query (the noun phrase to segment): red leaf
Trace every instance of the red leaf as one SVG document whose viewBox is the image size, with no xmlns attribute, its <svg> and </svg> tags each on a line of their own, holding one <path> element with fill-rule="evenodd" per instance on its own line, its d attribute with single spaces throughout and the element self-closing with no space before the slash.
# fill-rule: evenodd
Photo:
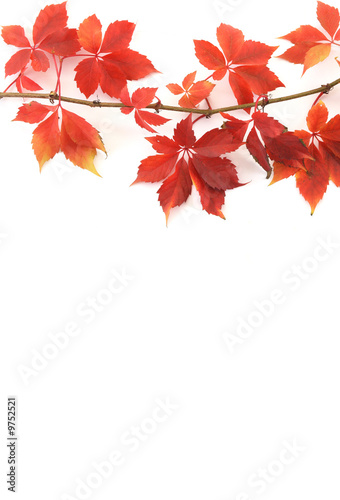
<svg viewBox="0 0 340 500">
<path fill-rule="evenodd" d="M 20 26 L 16 25 L 6 26 L 2 27 L 2 36 L 5 42 L 5 43 L 19 47 L 30 47 L 29 41 L 25 35 L 24 29 Z"/>
<path fill-rule="evenodd" d="M 256 162 L 260 164 L 263 169 L 268 172 L 271 172 L 271 168 L 266 151 L 264 146 L 260 140 L 254 126 L 250 131 L 247 138 L 246 145 L 248 150 Z"/>
<path fill-rule="evenodd" d="M 208 97 L 215 86 L 215 85 L 210 82 L 206 81 L 199 81 L 197 82 L 192 84 L 192 86 L 187 89 L 188 94 L 194 105 L 196 105 L 204 99 Z"/>
<path fill-rule="evenodd" d="M 194 133 L 192 129 L 192 116 L 191 113 L 188 117 L 180 121 L 174 131 L 174 135 L 173 137 L 175 141 L 179 145 L 186 148 L 191 148 L 194 144 L 196 140 Z"/>
<path fill-rule="evenodd" d="M 30 61 L 31 49 L 22 49 L 15 53 L 9 60 L 6 64 L 5 67 L 5 75 L 7 76 L 20 72 L 29 62 Z"/>
<path fill-rule="evenodd" d="M 87 97 L 93 94 L 100 84 L 101 89 L 111 97 L 119 98 L 121 92 L 128 80 L 137 80 L 143 78 L 151 73 L 157 71 L 147 57 L 139 53 L 128 48 L 136 24 L 125 21 L 117 21 L 109 25 L 106 31 L 102 42 L 102 34 L 101 23 L 94 14 L 83 21 L 80 25 L 78 31 L 79 40 L 84 49 L 94 54 L 96 56 L 87 58 L 79 62 L 75 69 L 76 73 L 75 80 L 80 91 Z"/>
<path fill-rule="evenodd" d="M 100 66 L 101 62 L 94 58 L 86 58 L 79 62 L 75 69 L 76 73 L 76 77 L 75 78 L 77 86 L 79 89 L 87 98 L 94 93 L 97 89 L 102 78 L 104 88 L 102 86 L 102 90 L 106 87 L 106 92 L 109 96 L 111 91 L 108 88 L 104 82 L 104 72 L 100 70 Z M 124 74 L 121 74 L 124 84 L 125 84 Z"/>
<path fill-rule="evenodd" d="M 216 46 L 211 43 L 207 41 L 201 40 L 194 40 L 195 48 L 195 53 L 201 64 L 208 69 L 213 70 L 226 69 L 226 63 L 225 58 L 223 54 Z M 217 79 L 222 79 L 224 75 L 219 78 Z"/>
<path fill-rule="evenodd" d="M 233 71 L 229 71 L 229 83 L 233 93 L 235 96 L 238 104 L 245 104 L 253 102 L 253 93 L 247 81 L 241 76 Z M 250 113 L 250 108 L 245 108 L 246 112 Z"/>
<path fill-rule="evenodd" d="M 108 60 L 103 59 L 98 61 L 99 82 L 101 87 L 103 91 L 111 97 L 119 98 L 122 89 L 126 84 L 126 76 L 123 72 L 115 63 Z M 84 88 L 83 94 L 87 95 Z"/>
<path fill-rule="evenodd" d="M 149 88 L 145 87 L 147 88 L 140 88 L 133 92 L 131 99 L 132 103 L 132 104 L 136 109 L 140 109 L 144 108 L 150 104 L 151 104 L 154 99 L 156 93 L 158 89 L 156 88 Z"/>
<path fill-rule="evenodd" d="M 259 111 L 255 111 L 252 116 L 254 123 L 256 127 L 260 132 L 262 136 L 273 137 L 277 136 L 281 134 L 286 130 L 284 126 L 279 122 L 265 113 Z"/>
<path fill-rule="evenodd" d="M 235 167 L 229 159 L 225 158 L 208 158 L 194 154 L 191 160 L 195 169 L 203 181 L 211 187 L 217 189 L 224 191 L 230 189 L 241 186 L 239 182 Z"/>
<path fill-rule="evenodd" d="M 284 36 L 278 38 L 286 40 L 294 44 L 310 43 L 312 42 L 316 43 L 322 40 L 327 42 L 327 39 L 323 33 L 315 27 L 308 25 L 303 25 Z"/>
<path fill-rule="evenodd" d="M 118 66 L 120 70 L 124 73 L 127 80 L 138 80 L 147 76 L 153 72 L 157 72 L 152 64 L 147 57 L 137 52 L 127 48 L 103 56 L 103 60 L 107 61 L 112 62 Z"/>
<path fill-rule="evenodd" d="M 62 3 L 54 5 L 50 5 L 41 10 L 34 24 L 33 29 L 33 40 L 35 45 L 36 45 L 49 35 L 59 31 L 66 27 L 68 17 L 66 10 L 66 1 Z"/>
<path fill-rule="evenodd" d="M 189 171 L 192 182 L 199 193 L 202 207 L 207 213 L 215 215 L 225 219 L 225 217 L 221 209 L 224 203 L 225 196 L 225 192 L 223 190 L 215 189 L 210 186 L 206 183 L 202 179 L 193 165 L 192 161 L 189 161 Z"/>
<path fill-rule="evenodd" d="M 155 150 L 161 154 L 148 157 L 140 165 L 138 175 L 135 182 L 145 181 L 150 182 L 156 182 L 167 176 L 159 190 L 159 198 L 167 219 L 172 208 L 183 203 L 190 194 L 192 182 L 199 192 L 203 209 L 208 212 L 224 218 L 221 208 L 224 202 L 224 190 L 240 186 L 235 166 L 226 158 L 219 157 L 227 151 L 234 151 L 240 145 L 240 141 L 235 139 L 233 135 L 224 129 L 214 129 L 206 133 L 197 142 L 192 127 L 192 114 L 178 123 L 174 131 L 173 140 L 163 136 L 147 138 Z M 172 171 L 175 165 L 175 172 Z"/>
<path fill-rule="evenodd" d="M 320 134 L 321 138 L 325 141 L 333 141 L 340 142 L 340 115 L 338 114 L 337 114 L 324 125 L 320 130 Z"/>
<path fill-rule="evenodd" d="M 101 53 L 105 53 L 114 52 L 124 49 L 128 47 L 131 41 L 135 28 L 136 24 L 126 21 L 116 21 L 109 25 L 104 36 L 103 43 L 101 49 Z"/>
<path fill-rule="evenodd" d="M 197 140 L 193 148 L 197 155 L 209 157 L 216 157 L 226 153 L 234 151 L 238 149 L 243 143 L 235 139 L 231 133 L 225 129 L 219 128 L 215 128 L 205 133 L 201 138 Z"/>
<path fill-rule="evenodd" d="M 222 23 L 217 29 L 217 39 L 228 62 L 234 60 L 239 54 L 243 46 L 244 42 L 244 36 L 241 30 L 232 27 L 232 26 Z"/>
<path fill-rule="evenodd" d="M 46 72 L 50 65 L 48 58 L 44 52 L 40 50 L 33 50 L 30 55 L 31 63 L 32 68 L 36 71 L 39 71 Z"/>
<path fill-rule="evenodd" d="M 169 176 L 162 184 L 158 191 L 159 196 L 158 198 L 166 217 L 166 222 L 167 224 L 170 211 L 173 208 L 180 205 L 186 201 L 192 190 L 192 184 L 186 160 L 183 157 L 178 160 L 174 173 Z"/>
<path fill-rule="evenodd" d="M 121 107 L 120 109 L 123 114 L 130 114 L 134 109 L 128 90 L 127 85 L 125 85 L 120 94 L 120 100 L 125 107 Z"/>
<path fill-rule="evenodd" d="M 324 142 L 319 142 L 319 150 L 321 154 L 322 158 L 322 162 L 326 165 L 329 173 L 329 179 L 338 187 L 340 187 L 340 158 L 332 153 L 326 146 Z"/>
<path fill-rule="evenodd" d="M 244 42 L 240 50 L 237 54 L 233 59 L 233 64 L 250 65 L 266 65 L 273 53 L 279 46 L 269 46 L 263 43 L 249 40 Z"/>
<path fill-rule="evenodd" d="M 42 90 L 42 87 L 32 80 L 26 76 L 22 74 L 21 76 L 20 74 L 20 79 L 22 86 L 26 89 L 31 91 L 35 91 Z"/>
<path fill-rule="evenodd" d="M 127 87 L 126 85 L 120 94 L 120 101 L 126 106 L 130 106 L 132 107 L 121 108 L 121 112 L 125 114 L 131 113 L 135 107 L 135 113 L 134 115 L 136 123 L 143 128 L 151 132 L 156 132 L 150 125 L 159 126 L 170 120 L 149 111 L 142 111 L 142 108 L 146 108 L 153 101 L 157 88 L 141 88 L 134 91 L 130 99 Z"/>
<path fill-rule="evenodd" d="M 38 123 L 42 121 L 46 117 L 49 112 L 57 110 L 55 106 L 44 105 L 35 101 L 31 101 L 30 103 L 24 103 L 19 109 L 16 118 L 13 119 L 13 121 L 21 121 L 33 124 L 34 123 Z"/>
<path fill-rule="evenodd" d="M 171 174 L 177 162 L 178 158 L 178 153 L 173 154 L 163 154 L 150 156 L 142 160 L 140 164 L 137 177 L 133 184 L 140 182 L 152 182 L 150 183 L 158 182 L 164 180 L 167 176 Z"/>
<path fill-rule="evenodd" d="M 242 142 L 249 125 L 249 123 L 253 120 L 248 120 L 246 121 L 240 120 L 227 113 L 222 112 L 221 115 L 229 121 L 224 122 L 222 127 L 229 131 L 233 136 L 234 138 L 240 142 Z"/>
<path fill-rule="evenodd" d="M 333 38 L 335 34 L 339 27 L 340 19 L 339 10 L 336 8 L 328 5 L 318 0 L 317 5 L 317 17 L 321 25 L 329 35 Z"/>
<path fill-rule="evenodd" d="M 135 113 L 135 119 L 137 124 L 146 129 L 152 132 L 156 131 L 149 126 L 150 125 L 157 126 L 162 125 L 169 121 L 169 119 L 152 112 L 141 110 L 136 110 Z"/>
<path fill-rule="evenodd" d="M 277 161 L 281 163 L 291 164 L 292 160 L 313 159 L 308 149 L 296 135 L 292 132 L 286 132 L 273 138 L 263 137 L 267 150 L 269 157 L 273 160 Z"/>
<path fill-rule="evenodd" d="M 313 147 L 311 151 L 315 157 L 315 161 L 305 160 L 306 172 L 302 169 L 298 170 L 295 175 L 296 179 L 296 184 L 301 194 L 310 205 L 311 209 L 311 214 L 313 214 L 317 205 L 323 197 L 324 193 L 326 192 L 329 181 L 329 174 L 323 162 L 320 154 L 317 148 Z"/>
<path fill-rule="evenodd" d="M 78 40 L 77 33 L 76 29 L 63 28 L 65 29 L 60 30 L 49 35 L 40 43 L 39 47 L 48 52 L 54 54 L 65 57 L 74 55 L 80 48 L 80 44 Z"/>
<path fill-rule="evenodd" d="M 284 87 L 284 85 L 279 79 L 268 67 L 264 66 L 258 66 L 256 65 L 252 66 L 249 65 L 245 66 L 238 66 L 233 69 L 239 75 L 243 77 L 247 83 L 253 93 L 258 95 L 265 94 L 279 87 Z"/>
<path fill-rule="evenodd" d="M 215 79 L 222 79 L 229 70 L 229 81 L 238 103 L 243 104 L 253 101 L 253 94 L 259 95 L 284 85 L 274 73 L 266 66 L 270 57 L 277 48 L 262 43 L 249 40 L 245 41 L 242 31 L 222 23 L 217 29 L 217 38 L 223 52 L 209 42 L 195 40 L 196 55 L 201 63 L 209 69 L 215 70 L 212 76 Z"/>
<path fill-rule="evenodd" d="M 39 124 L 33 132 L 32 145 L 34 152 L 39 164 L 40 170 L 41 170 L 46 161 L 54 157 L 56 153 L 58 153 L 60 149 L 60 134 L 58 120 L 58 111 L 56 110 L 52 115 Z"/>
<path fill-rule="evenodd" d="M 169 154 L 173 154 L 179 151 L 180 148 L 178 144 L 173 140 L 165 136 L 155 135 L 157 136 L 150 137 L 146 137 L 146 141 L 147 139 L 152 145 L 153 149 L 159 153 Z"/>
</svg>

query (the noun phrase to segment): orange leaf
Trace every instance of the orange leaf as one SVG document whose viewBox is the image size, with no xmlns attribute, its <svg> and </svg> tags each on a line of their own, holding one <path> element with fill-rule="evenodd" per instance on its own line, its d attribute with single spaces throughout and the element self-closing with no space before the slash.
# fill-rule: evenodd
<svg viewBox="0 0 340 500">
<path fill-rule="evenodd" d="M 326 124 L 328 117 L 328 111 L 323 101 L 320 101 L 311 108 L 308 114 L 306 119 L 308 128 L 311 132 L 317 132 Z"/>
<path fill-rule="evenodd" d="M 2 27 L 2 36 L 5 42 L 5 43 L 19 47 L 30 47 L 29 41 L 25 35 L 24 29 L 20 26 L 16 25 L 6 26 Z"/>
<path fill-rule="evenodd" d="M 79 25 L 78 34 L 78 38 L 81 45 L 85 50 L 94 54 L 98 52 L 102 42 L 102 26 L 99 20 L 96 15 L 92 15 L 86 19 Z"/>
<path fill-rule="evenodd" d="M 298 170 L 295 175 L 296 179 L 296 184 L 301 194 L 310 205 L 311 209 L 311 214 L 313 214 L 318 203 L 321 201 L 329 183 L 329 174 L 325 165 L 317 148 L 313 147 L 311 151 L 316 159 L 315 161 L 309 160 L 305 160 L 306 172 L 302 169 Z"/>
<path fill-rule="evenodd" d="M 339 27 L 340 19 L 339 10 L 336 8 L 328 5 L 318 0 L 317 5 L 317 17 L 321 25 L 329 35 L 333 38 L 335 34 Z"/>
<path fill-rule="evenodd" d="M 75 165 L 99 175 L 94 165 L 93 161 L 97 153 L 97 148 L 105 153 L 107 152 L 97 130 L 84 119 L 72 112 L 62 109 L 62 120 L 60 141 L 61 150 L 64 154 L 66 158 L 70 160 Z"/>
<path fill-rule="evenodd" d="M 325 44 L 319 44 L 313 47 L 308 50 L 305 57 L 304 62 L 303 74 L 304 74 L 306 70 L 325 60 L 329 55 L 331 50 L 331 45 L 332 44 L 329 43 Z"/>
<path fill-rule="evenodd" d="M 271 185 L 279 181 L 290 177 L 291 176 L 296 174 L 296 173 L 301 169 L 293 166 L 289 166 L 279 162 L 274 161 L 273 164 L 273 176 L 271 182 L 268 184 Z"/>
<path fill-rule="evenodd" d="M 58 111 L 56 110 L 52 115 L 39 124 L 33 132 L 32 145 L 35 155 L 39 163 L 40 170 L 41 170 L 46 161 L 54 157 L 60 150 L 60 133 L 58 121 Z"/>
</svg>

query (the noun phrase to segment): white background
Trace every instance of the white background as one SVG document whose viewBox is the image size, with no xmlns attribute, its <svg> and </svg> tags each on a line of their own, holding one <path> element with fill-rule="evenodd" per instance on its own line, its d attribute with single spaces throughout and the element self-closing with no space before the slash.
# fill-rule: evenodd
<svg viewBox="0 0 340 500">
<path fill-rule="evenodd" d="M 1 152 L 0 185 L 0 279 L 1 329 L 0 482 L 1 496 L 7 497 L 6 474 L 8 470 L 6 442 L 7 397 L 14 394 L 18 401 L 18 468 L 17 499 L 46 500 L 83 498 L 131 500 L 138 498 L 153 500 L 230 500 L 306 498 L 335 498 L 339 489 L 339 318 L 337 276 L 340 270 L 339 190 L 332 184 L 312 217 L 292 178 L 269 187 L 264 172 L 244 153 L 233 155 L 241 180 L 253 183 L 226 193 L 225 221 L 201 211 L 196 194 L 170 215 L 168 227 L 156 196 L 158 185 L 142 184 L 132 186 L 140 160 L 154 152 L 131 116 L 123 116 L 118 110 L 67 108 L 81 114 L 100 131 L 109 155 L 98 154 L 96 165 L 102 179 L 71 165 L 60 154 L 40 172 L 30 144 L 33 125 L 12 121 L 21 102 L 11 99 L 0 101 Z M 204 39 L 216 44 L 216 28 L 222 21 L 242 30 L 246 38 L 280 46 L 277 55 L 291 45 L 276 39 L 303 24 L 316 24 L 316 2 L 231 1 L 213 2 L 207 0 L 159 2 L 154 0 L 116 2 L 68 0 L 69 26 L 74 27 L 95 12 L 106 28 L 110 21 L 127 19 L 138 24 L 130 47 L 148 56 L 162 74 L 131 84 L 130 89 L 155 85 L 163 102 L 176 104 L 178 99 L 165 88 L 166 83 L 180 83 L 186 74 L 195 70 L 204 79 L 208 74 L 195 57 L 192 39 Z M 269 64 L 286 86 L 271 93 L 274 97 L 319 86 L 337 78 L 340 70 L 333 57 L 301 76 L 301 68 L 276 59 Z M 266 111 L 293 130 L 305 127 L 305 116 L 316 96 L 269 107 Z M 1 12 L 0 25 L 22 24 L 28 31 L 44 3 L 19 1 L 6 4 Z M 38 353 L 47 352 L 52 336 L 65 331 L 72 322 L 79 332 L 44 365 L 25 381 L 20 369 L 31 366 Z M 106 479 L 96 473 L 94 463 L 103 464 L 117 450 L 123 460 Z M 223 82 L 210 100 L 213 108 L 235 103 Z M 151 424 L 159 400 L 170 402 L 174 408 L 163 422 Z M 78 313 L 91 298 L 108 301 L 103 309 L 85 317 Z M 339 88 L 324 98 L 332 116 L 339 112 Z M 142 430 L 136 451 L 123 440 L 134 426 Z M 114 271 L 129 278 L 113 284 L 120 292 L 111 296 L 107 291 Z M 197 137 L 220 121 L 214 117 L 208 123 L 201 119 L 195 130 Z M 269 475 L 261 490 L 249 481 L 260 474 L 263 467 Z M 170 135 L 180 115 L 166 114 L 172 121 L 157 130 Z M 0 54 L 2 68 L 15 49 L 2 44 Z M 75 86 L 65 75 L 64 94 L 80 96 Z M 298 452 L 285 461 L 287 442 L 297 446 Z M 230 346 L 231 335 L 240 340 L 233 350 Z M 258 309 L 266 305 L 267 316 Z M 2 90 L 9 83 L 2 77 Z M 246 330 L 246 340 L 238 335 Z"/>
</svg>

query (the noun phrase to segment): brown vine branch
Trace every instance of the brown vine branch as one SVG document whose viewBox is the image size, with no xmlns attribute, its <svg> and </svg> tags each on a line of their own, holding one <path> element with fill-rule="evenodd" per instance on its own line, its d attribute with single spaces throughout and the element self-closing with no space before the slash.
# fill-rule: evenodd
<svg viewBox="0 0 340 500">
<path fill-rule="evenodd" d="M 154 109 L 158 112 L 159 110 L 183 112 L 199 114 L 209 116 L 219 113 L 255 107 L 256 105 L 261 106 L 266 106 L 270 104 L 296 99 L 315 94 L 326 94 L 333 88 L 340 83 L 340 78 L 328 84 L 322 85 L 317 88 L 302 92 L 285 96 L 260 100 L 257 104 L 255 102 L 238 105 L 234 105 L 220 108 L 212 109 L 207 108 L 203 109 L 193 108 L 188 108 L 176 106 L 165 105 L 158 102 L 154 104 L 150 104 L 145 108 Z M 129 107 L 121 103 L 109 102 L 102 102 L 98 100 L 90 100 L 80 99 L 63 96 L 58 96 L 54 91 L 48 94 L 31 92 L 27 93 L 11 92 L 0 92 L 0 99 L 5 98 L 24 98 L 47 99 L 53 102 L 54 99 L 59 99 L 60 101 L 93 107 L 110 107 L 114 108 Z"/>
</svg>

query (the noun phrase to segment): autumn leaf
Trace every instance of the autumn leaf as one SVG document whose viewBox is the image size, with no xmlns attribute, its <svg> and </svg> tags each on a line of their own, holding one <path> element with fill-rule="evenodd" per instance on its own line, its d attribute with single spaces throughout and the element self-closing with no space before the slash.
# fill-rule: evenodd
<svg viewBox="0 0 340 500">
<path fill-rule="evenodd" d="M 32 32 L 33 40 L 33 44 L 31 44 L 25 33 L 24 29 L 20 26 L 15 25 L 3 27 L 1 34 L 5 43 L 21 48 L 7 62 L 5 66 L 5 76 L 21 73 L 16 85 L 20 92 L 22 86 L 28 90 L 41 90 L 41 86 L 26 76 L 24 78 L 22 74 L 30 65 L 35 72 L 46 72 L 50 67 L 50 62 L 46 52 L 52 54 L 63 56 L 70 56 L 75 54 L 80 48 L 76 30 L 67 28 L 67 21 L 66 2 L 54 5 L 49 5 L 41 10 L 34 23 Z"/>
<path fill-rule="evenodd" d="M 194 40 L 196 55 L 203 66 L 213 71 L 212 77 L 216 80 L 221 80 L 227 73 L 229 76 L 229 83 L 238 103 L 243 104 L 253 101 L 254 95 L 258 95 L 265 94 L 272 90 L 284 85 L 274 73 L 267 66 L 269 60 L 273 53 L 278 47 L 270 46 L 263 43 L 250 40 L 245 40 L 242 31 L 231 26 L 223 23 L 217 28 L 217 39 L 222 50 L 211 43 L 203 40 Z"/>
<path fill-rule="evenodd" d="M 64 153 L 65 157 L 75 165 L 88 170 L 97 175 L 99 175 L 94 165 L 94 159 L 99 149 L 106 154 L 104 145 L 98 131 L 83 118 L 76 114 L 61 107 L 61 126 L 59 118 L 59 106 L 54 106 L 44 105 L 33 101 L 24 104 L 20 107 L 16 117 L 13 121 L 21 121 L 32 124 L 40 123 L 33 131 L 32 144 L 33 150 L 38 161 L 41 170 L 45 163 L 52 158 L 59 152 Z"/>
<path fill-rule="evenodd" d="M 75 165 L 88 170 L 97 175 L 99 175 L 94 165 L 93 161 L 97 153 L 97 149 L 102 151 L 106 154 L 105 148 L 101 138 L 97 130 L 84 119 L 76 114 L 62 108 L 62 120 L 60 136 L 61 144 L 61 150 L 67 159 L 68 159 Z"/>
<path fill-rule="evenodd" d="M 140 88 L 133 92 L 131 98 L 126 85 L 122 90 L 120 96 L 121 101 L 126 107 L 119 108 L 123 114 L 129 114 L 134 111 L 135 122 L 141 127 L 151 132 L 156 132 L 150 125 L 157 126 L 165 123 L 170 120 L 155 113 L 141 109 L 146 108 L 154 99 L 158 88 Z"/>
<path fill-rule="evenodd" d="M 248 150 L 253 158 L 267 173 L 267 179 L 270 176 L 272 169 L 271 161 L 281 162 L 287 166 L 295 165 L 307 158 L 312 159 L 311 155 L 301 138 L 294 133 L 287 130 L 285 126 L 275 119 L 264 112 L 255 110 L 249 120 L 240 120 L 233 117 L 228 114 L 222 113 L 220 114 L 228 120 L 222 126 L 233 135 L 235 139 L 243 140 L 246 135 L 245 143 Z M 248 126 L 252 126 L 251 127 L 247 135 Z"/>
<path fill-rule="evenodd" d="M 192 129 L 192 114 L 178 123 L 174 131 L 173 138 L 158 135 L 147 139 L 158 154 L 147 157 L 140 164 L 137 177 L 133 184 L 140 182 L 162 182 L 158 191 L 160 203 L 165 214 L 167 223 L 171 209 L 184 203 L 190 194 L 193 184 L 199 193 L 203 209 L 209 213 L 224 218 L 221 208 L 224 202 L 226 190 L 241 186 L 235 167 L 229 159 L 220 157 L 226 153 L 234 151 L 239 148 L 242 142 L 237 140 L 225 129 L 213 129 L 205 133 L 198 141 Z"/>
<path fill-rule="evenodd" d="M 23 104 L 19 109 L 16 118 L 13 119 L 13 121 L 21 121 L 32 124 L 41 122 L 50 112 L 56 110 L 56 106 L 44 105 L 40 103 L 35 101 L 31 101 L 31 102 Z"/>
<path fill-rule="evenodd" d="M 175 95 L 185 94 L 181 97 L 178 102 L 179 106 L 186 108 L 195 108 L 200 102 L 208 97 L 215 86 L 215 85 L 210 82 L 206 81 L 201 81 L 195 82 L 196 70 L 185 77 L 182 82 L 182 86 L 175 84 L 169 84 L 165 86 Z"/>
<path fill-rule="evenodd" d="M 303 74 L 310 68 L 325 60 L 330 54 L 332 44 L 340 39 L 340 32 L 339 28 L 340 22 L 340 17 L 339 10 L 320 1 L 317 1 L 317 18 L 324 32 L 310 25 L 303 25 L 295 30 L 279 38 L 292 42 L 293 46 L 288 49 L 278 57 L 295 64 L 303 64 Z"/>
<path fill-rule="evenodd" d="M 340 186 L 340 115 L 338 114 L 329 120 L 328 119 L 328 110 L 323 101 L 320 101 L 311 108 L 307 116 L 307 125 L 310 132 L 310 141 L 314 142 L 318 148 L 322 157 L 322 161 L 325 165 L 328 172 L 329 178 L 335 185 Z"/>
<path fill-rule="evenodd" d="M 306 158 L 302 161 L 302 165 L 295 164 L 290 168 L 279 162 L 273 162 L 274 173 L 271 184 L 295 175 L 296 185 L 301 194 L 310 205 L 312 214 L 325 193 L 330 180 L 337 186 L 340 186 L 340 115 L 336 115 L 328 121 L 328 110 L 323 101 L 318 101 L 309 111 L 306 120 L 309 131 L 301 130 L 295 131 L 295 135 L 306 144 L 313 159 Z"/>
<path fill-rule="evenodd" d="M 87 98 L 95 92 L 100 85 L 102 91 L 112 97 L 119 98 L 121 92 L 128 80 L 138 80 L 152 73 L 157 71 L 147 57 L 137 52 L 130 49 L 129 46 L 135 28 L 135 24 L 127 21 L 116 21 L 109 25 L 103 37 L 102 32 L 102 25 L 96 15 L 92 15 L 83 21 L 80 25 L 78 31 L 78 38 L 81 45 L 86 51 L 94 55 L 85 58 L 79 62 L 75 69 L 76 73 L 75 80 L 78 88 Z"/>
<path fill-rule="evenodd" d="M 310 151 L 314 157 L 314 161 L 306 159 L 304 163 L 306 170 L 300 169 L 295 173 L 296 185 L 304 199 L 310 204 L 311 210 L 311 214 L 313 214 L 316 207 L 323 197 L 323 196 L 327 189 L 329 181 L 329 175 L 326 167 L 323 161 L 323 159 L 318 149 L 312 144 L 310 147 Z"/>
</svg>

